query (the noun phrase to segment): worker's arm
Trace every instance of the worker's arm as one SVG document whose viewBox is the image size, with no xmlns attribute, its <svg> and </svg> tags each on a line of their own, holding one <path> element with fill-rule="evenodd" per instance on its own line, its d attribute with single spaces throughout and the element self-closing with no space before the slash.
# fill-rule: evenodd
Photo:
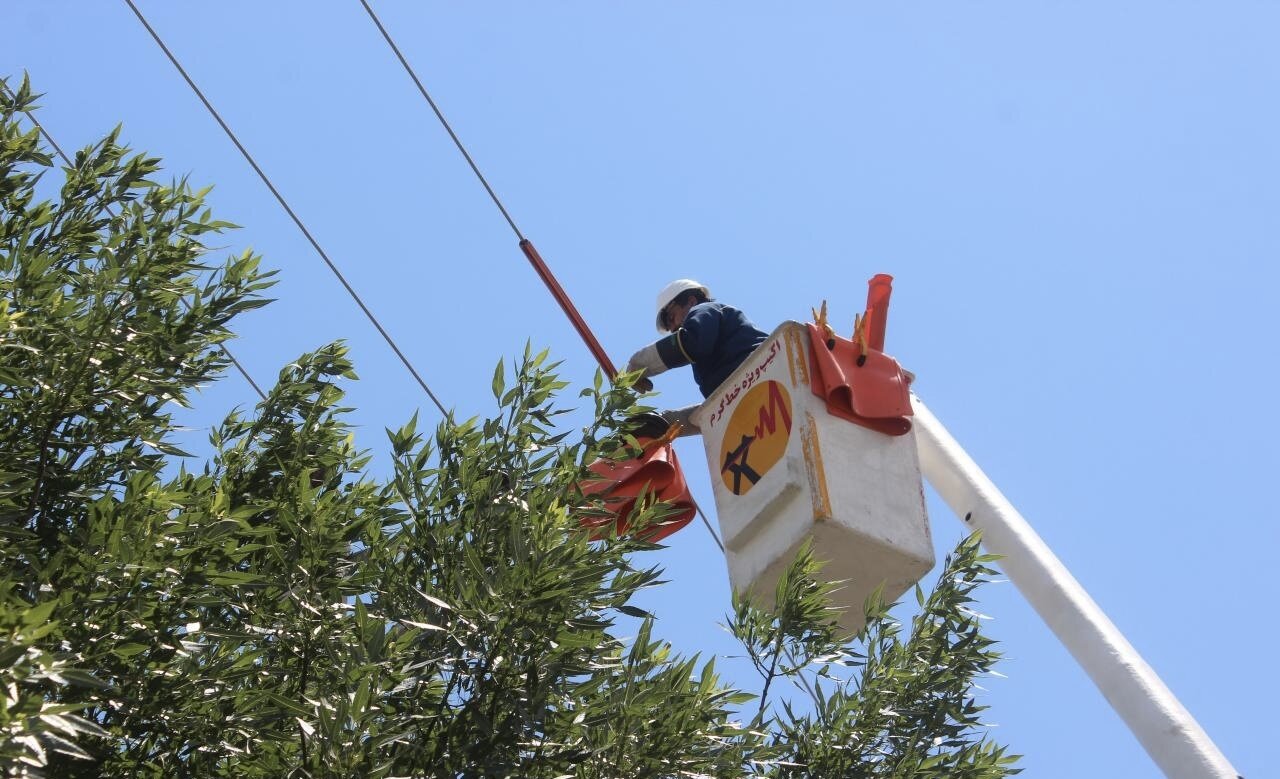
<svg viewBox="0 0 1280 779">
<path fill-rule="evenodd" d="M 712 303 L 695 306 L 689 312 L 679 330 L 670 337 L 672 342 L 669 348 L 678 351 L 679 358 L 683 360 L 680 364 L 701 363 L 713 357 L 720 335 L 723 313 L 722 306 Z"/>
<path fill-rule="evenodd" d="M 644 378 L 662 373 L 669 369 L 688 365 L 691 361 L 680 345 L 680 333 L 677 332 L 663 338 L 639 350 L 631 357 L 626 366 L 627 371 L 641 370 Z"/>
<path fill-rule="evenodd" d="M 720 311 L 714 306 L 695 306 L 690 312 L 681 328 L 675 332 L 641 349 L 632 356 L 626 367 L 627 371 L 643 370 L 642 379 L 636 386 L 646 392 L 653 387 L 647 378 L 675 368 L 697 362 L 704 358 L 712 349 L 718 335 L 720 320 Z"/>
</svg>

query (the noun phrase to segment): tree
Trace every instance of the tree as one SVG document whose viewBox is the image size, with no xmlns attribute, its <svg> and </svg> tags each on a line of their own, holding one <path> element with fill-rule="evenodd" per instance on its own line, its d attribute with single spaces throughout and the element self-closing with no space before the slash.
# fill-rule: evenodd
<svg viewBox="0 0 1280 779">
<path fill-rule="evenodd" d="M 590 542 L 578 524 L 602 510 L 578 489 L 588 461 L 633 452 L 626 430 L 640 400 L 626 381 L 582 392 L 595 413 L 585 431 L 562 431 L 555 364 L 532 350 L 493 377 L 497 413 L 489 419 L 445 420 L 427 434 L 412 421 L 388 434 L 394 464 L 389 475 L 373 474 L 344 420 L 342 382 L 356 378 L 343 344 L 327 345 L 287 365 L 265 399 L 249 413 L 234 413 L 212 433 L 208 463 L 190 471 L 191 457 L 176 449 L 168 403 L 184 404 L 229 366 L 223 345 L 235 316 L 263 304 L 270 277 L 247 252 L 212 266 L 203 239 L 225 230 L 185 181 L 158 185 L 159 162 L 121 147 L 116 132 L 77 154 L 54 201 L 36 198 L 52 162 L 21 118 L 35 100 L 25 82 L 0 91 L 0 666 L 0 765 L 7 776 L 110 777 L 374 777 L 1002 776 L 1012 761 L 982 734 L 971 685 L 997 658 L 965 604 L 987 572 L 974 540 L 961 544 L 905 640 L 883 604 L 871 604 L 866 634 L 852 642 L 837 633 L 812 554 L 801 555 L 781 583 L 776 607 L 738 600 L 731 624 L 764 679 L 759 696 L 722 684 L 711 661 L 683 655 L 655 636 L 660 622 L 630 603 L 638 590 L 659 584 L 660 571 L 645 562 L 653 546 L 631 536 Z M 798 680 L 811 697 L 775 704 L 779 679 Z M 663 519 L 668 508 L 652 501 L 634 519 L 637 526 Z"/>
</svg>

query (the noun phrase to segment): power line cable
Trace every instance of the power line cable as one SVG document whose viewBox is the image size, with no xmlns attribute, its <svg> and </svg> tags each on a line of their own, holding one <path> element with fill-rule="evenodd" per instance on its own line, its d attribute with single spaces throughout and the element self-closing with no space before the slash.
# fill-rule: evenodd
<svg viewBox="0 0 1280 779">
<path fill-rule="evenodd" d="M 449 413 L 441 402 L 386 330 L 280 193 L 272 182 L 180 63 L 172 52 L 132 0 L 124 0 L 143 26 L 249 164 L 306 238 L 316 252 L 352 298 L 412 376 L 443 415 L 447 417 Z"/>
<path fill-rule="evenodd" d="M 390 34 L 366 0 L 359 0 L 381 34 L 476 176 L 519 240 L 519 247 L 595 358 L 611 380 L 617 373 L 617 369 L 565 291 L 531 242 L 521 232 L 500 199 L 484 176 L 434 100 L 429 93 Z"/>
<path fill-rule="evenodd" d="M 360 0 L 363 7 L 423 97 L 429 105 L 442 125 L 513 231 L 519 240 L 523 241 L 525 238 L 506 209 L 441 111 L 379 18 L 366 0 Z"/>
<path fill-rule="evenodd" d="M 446 131 L 519 240 L 522 250 L 596 358 L 611 379 L 617 374 L 616 370 L 593 334 L 532 244 L 521 232 L 487 180 L 402 52 L 367 0 L 359 0 L 368 15 Z M 720 550 L 725 552 L 722 541 L 695 500 L 694 505 L 698 515 Z"/>
<path fill-rule="evenodd" d="M 52 147 L 60 158 L 70 167 L 74 167 L 73 162 L 56 141 L 51 134 L 38 120 L 31 110 L 22 111 L 39 132 Z M 261 400 L 266 401 L 266 394 L 225 344 L 217 344 L 219 348 L 259 396 Z M 104 206 L 104 210 L 112 217 L 116 216 L 109 207 Z M 10 94 L 7 85 L 0 84 L 6 94 Z M 183 298 L 182 302 L 189 310 L 189 306 Z"/>
</svg>

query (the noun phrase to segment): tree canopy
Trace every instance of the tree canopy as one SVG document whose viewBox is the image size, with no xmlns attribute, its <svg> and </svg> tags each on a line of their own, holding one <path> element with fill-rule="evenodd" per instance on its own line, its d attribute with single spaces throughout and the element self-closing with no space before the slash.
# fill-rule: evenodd
<svg viewBox="0 0 1280 779">
<path fill-rule="evenodd" d="M 632 535 L 591 542 L 578 523 L 602 510 L 578 488 L 590 460 L 633 452 L 625 429 L 644 401 L 627 382 L 589 387 L 579 397 L 593 413 L 586 429 L 567 429 L 555 362 L 532 349 L 494 373 L 494 415 L 418 429 L 416 419 L 387 433 L 393 466 L 376 473 L 345 420 L 342 384 L 356 378 L 344 344 L 326 344 L 286 365 L 262 402 L 213 428 L 207 458 L 177 450 L 170 404 L 186 405 L 231 365 L 223 346 L 236 316 L 261 305 L 272 278 L 249 251 L 215 262 L 205 241 L 232 226 L 214 219 L 187 181 L 159 184 L 160 162 L 121 146 L 118 130 L 76 154 L 57 190 L 44 178 L 55 166 L 26 115 L 35 100 L 26 82 L 0 93 L 0 765 L 6 776 L 179 777 L 996 777 L 1015 772 L 1013 757 L 987 737 L 972 690 L 998 657 L 967 604 L 990 571 L 974 537 L 959 545 L 906 633 L 883 603 L 869 602 L 867 628 L 857 637 L 842 636 L 829 609 L 832 589 L 810 550 L 800 555 L 779 584 L 776 606 L 736 598 L 727 622 L 762 678 L 759 690 L 736 690 L 718 677 L 715 660 L 685 653 L 660 637 L 662 621 L 632 604 L 637 591 L 661 584 L 649 544 Z M 667 507 L 650 501 L 633 520 L 638 527 L 662 519 Z"/>
</svg>

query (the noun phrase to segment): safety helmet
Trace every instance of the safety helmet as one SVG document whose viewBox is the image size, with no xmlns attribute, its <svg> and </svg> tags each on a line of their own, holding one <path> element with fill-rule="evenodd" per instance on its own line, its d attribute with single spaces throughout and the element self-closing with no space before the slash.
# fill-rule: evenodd
<svg viewBox="0 0 1280 779">
<path fill-rule="evenodd" d="M 679 279 L 665 286 L 657 298 L 656 325 L 659 332 L 668 332 L 663 325 L 662 316 L 664 309 L 685 292 L 691 290 L 699 290 L 706 298 L 711 299 L 709 289 L 696 280 L 686 279 Z"/>
</svg>

